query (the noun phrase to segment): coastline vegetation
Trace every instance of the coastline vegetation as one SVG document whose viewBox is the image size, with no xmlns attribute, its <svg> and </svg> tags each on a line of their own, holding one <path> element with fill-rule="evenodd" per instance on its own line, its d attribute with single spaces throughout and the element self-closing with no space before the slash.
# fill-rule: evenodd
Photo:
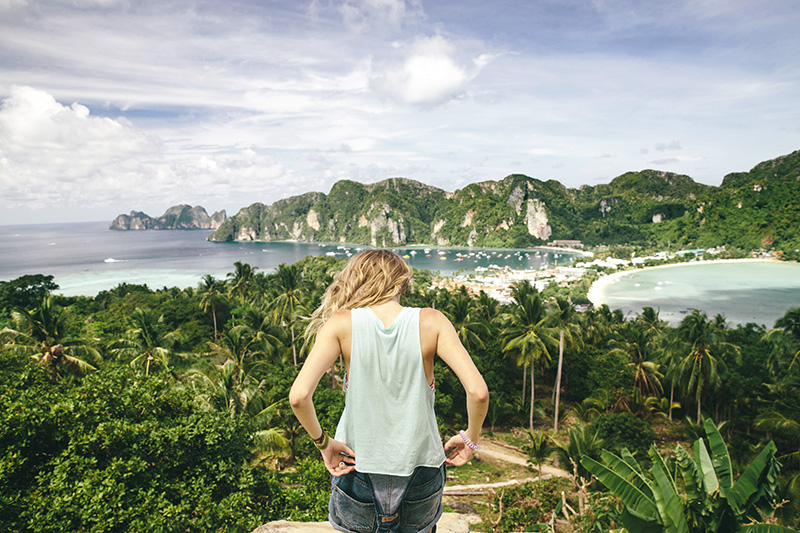
<svg viewBox="0 0 800 533">
<path fill-rule="evenodd" d="M 0 284 L 0 529 L 11 531 L 250 531 L 270 520 L 325 521 L 330 479 L 310 440 L 294 418 L 285 398 L 309 348 L 303 335 L 308 318 L 344 259 L 312 256 L 268 274 L 239 261 L 225 280 L 207 276 L 197 288 L 153 290 L 144 285 L 121 284 L 94 297 L 58 297 L 52 276 L 35 274 Z M 566 477 L 530 482 L 466 499 L 482 518 L 475 531 L 607 531 L 625 526 L 628 531 L 789 531 L 800 524 L 800 308 L 791 309 L 769 329 L 753 324 L 733 326 L 695 309 L 676 328 L 667 325 L 653 308 L 645 308 L 631 321 L 606 306 L 576 312 L 574 303 L 586 301 L 587 279 L 538 291 L 526 281 L 515 285 L 509 305 L 462 289 L 431 289 L 430 274 L 420 271 L 402 303 L 411 306 L 434 306 L 449 316 L 492 391 L 485 438 L 525 452 L 531 476 L 557 466 Z M 463 427 L 464 394 L 453 374 L 436 364 L 436 410 L 443 435 Z M 342 368 L 336 365 L 320 385 L 314 401 L 324 427 L 332 432 L 343 408 Z M 458 476 L 460 482 L 504 475 L 477 460 Z M 625 486 L 650 495 L 648 501 L 632 499 Z M 629 257 L 632 250 L 619 248 L 608 251 Z"/>
</svg>

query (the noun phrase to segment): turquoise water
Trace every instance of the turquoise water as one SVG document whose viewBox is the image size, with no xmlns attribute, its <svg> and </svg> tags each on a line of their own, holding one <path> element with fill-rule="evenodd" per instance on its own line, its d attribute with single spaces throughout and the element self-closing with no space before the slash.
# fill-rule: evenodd
<svg viewBox="0 0 800 533">
<path fill-rule="evenodd" d="M 271 271 L 282 263 L 291 264 L 309 255 L 329 254 L 341 257 L 356 253 L 360 245 L 347 245 L 282 242 L 213 243 L 206 240 L 211 231 L 203 230 L 171 231 L 109 231 L 107 223 L 77 223 L 16 226 L 0 226 L 0 280 L 9 280 L 27 274 L 53 275 L 61 294 L 92 296 L 123 283 L 147 284 L 151 288 L 196 286 L 207 273 L 222 280 L 231 272 L 235 261 L 242 261 L 263 271 Z M 431 247 L 427 252 L 425 247 L 395 248 L 412 266 L 449 274 L 494 265 L 526 269 L 538 269 L 554 264 L 570 264 L 571 255 L 544 250 L 504 250 Z"/>
<path fill-rule="evenodd" d="M 768 261 L 742 261 L 718 263 L 695 263 L 666 267 L 651 268 L 632 271 L 605 288 L 601 300 L 613 309 L 621 309 L 629 317 L 634 316 L 647 306 L 660 310 L 660 317 L 674 325 L 680 322 L 692 308 L 704 310 L 711 317 L 721 312 L 731 324 L 743 324 L 752 322 L 770 327 L 790 308 L 800 307 L 800 264 Z"/>
</svg>

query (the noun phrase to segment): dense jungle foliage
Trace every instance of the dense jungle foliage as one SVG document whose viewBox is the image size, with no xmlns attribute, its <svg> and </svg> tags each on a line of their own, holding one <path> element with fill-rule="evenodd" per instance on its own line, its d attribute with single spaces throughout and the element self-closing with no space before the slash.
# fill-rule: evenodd
<svg viewBox="0 0 800 533">
<path fill-rule="evenodd" d="M 152 290 L 146 286 L 123 284 L 92 297 L 57 297 L 52 276 L 38 274 L 0 284 L 0 531 L 249 531 L 269 520 L 325 520 L 330 479 L 315 448 L 287 405 L 288 391 L 308 350 L 303 328 L 343 261 L 328 257 L 310 257 L 267 274 L 239 261 L 224 281 L 207 276 L 197 288 Z M 756 504 L 728 517 L 724 531 L 734 531 L 752 521 L 797 528 L 800 505 L 800 308 L 788 311 L 770 330 L 753 324 L 731 327 L 721 318 L 694 311 L 677 327 L 670 327 L 649 307 L 631 321 L 605 307 L 578 312 L 570 302 L 573 292 L 585 292 L 585 280 L 572 287 L 552 286 L 541 293 L 525 282 L 514 287 L 512 303 L 503 305 L 485 295 L 431 288 L 429 272 L 417 272 L 403 305 L 435 307 L 448 315 L 485 378 L 491 393 L 486 435 L 512 435 L 529 456 L 532 472 L 555 461 L 573 477 L 512 487 L 488 503 L 496 512 L 474 527 L 482 530 L 605 531 L 633 523 L 631 505 L 651 513 L 648 531 L 711 531 L 721 499 L 698 497 L 698 486 L 714 486 L 707 469 L 702 484 L 676 474 L 709 465 L 702 455 L 688 457 L 671 450 L 707 440 L 714 458 L 728 456 L 729 467 L 717 470 L 720 480 L 746 478 L 757 493 Z M 464 393 L 452 371 L 436 362 L 436 411 L 443 434 L 451 434 L 466 423 Z M 333 431 L 343 407 L 340 367 L 334 367 L 313 398 L 323 426 Z M 668 478 L 674 487 L 672 507 L 688 512 L 686 529 L 671 529 L 646 501 L 664 497 L 658 484 Z M 639 490 L 651 486 L 650 500 L 629 501 L 616 495 L 623 482 L 592 482 L 588 468 L 614 471 Z M 560 345 L 563 349 L 562 373 L 558 375 Z"/>
<path fill-rule="evenodd" d="M 295 239 L 305 241 L 362 243 L 378 246 L 418 244 L 497 247 L 534 247 L 550 240 L 579 240 L 590 246 L 631 244 L 639 246 L 705 248 L 723 245 L 748 250 L 763 248 L 777 251 L 789 258 L 800 259 L 800 210 L 796 209 L 800 190 L 800 150 L 757 165 L 751 171 L 729 174 L 719 187 L 697 183 L 688 176 L 653 170 L 628 172 L 613 179 L 611 183 L 570 189 L 555 180 L 543 181 L 516 173 L 498 181 L 474 183 L 452 193 L 406 178 L 393 178 L 369 185 L 346 180 L 335 183 L 328 195 L 314 191 L 270 204 L 254 203 L 223 223 L 210 237 L 211 241 Z"/>
</svg>

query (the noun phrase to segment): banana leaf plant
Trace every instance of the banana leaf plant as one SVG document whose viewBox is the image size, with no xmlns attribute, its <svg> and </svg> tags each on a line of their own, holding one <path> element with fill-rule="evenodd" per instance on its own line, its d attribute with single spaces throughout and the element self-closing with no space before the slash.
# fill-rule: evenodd
<svg viewBox="0 0 800 533">
<path fill-rule="evenodd" d="M 705 532 L 782 533 L 797 532 L 788 528 L 762 522 L 773 511 L 780 464 L 775 457 L 776 447 L 771 440 L 735 481 L 727 447 L 713 421 L 706 420 L 704 425 L 709 447 L 702 438 L 695 441 L 692 455 L 680 445 L 676 446 L 674 468 L 673 472 L 653 445 L 648 451 L 653 464 L 646 473 L 626 448 L 618 456 L 605 450 L 601 454 L 603 464 L 587 456 L 582 457 L 581 464 L 624 502 L 625 506 L 620 519 L 629 533 L 688 533 Z"/>
</svg>

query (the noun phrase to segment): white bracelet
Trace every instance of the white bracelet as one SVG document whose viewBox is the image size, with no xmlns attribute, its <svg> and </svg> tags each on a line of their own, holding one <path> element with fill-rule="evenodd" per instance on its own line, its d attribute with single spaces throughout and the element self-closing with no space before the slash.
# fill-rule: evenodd
<svg viewBox="0 0 800 533">
<path fill-rule="evenodd" d="M 471 442 L 468 438 L 463 430 L 460 430 L 459 434 L 466 444 L 467 446 L 473 450 L 477 450 L 479 447 L 478 445 Z"/>
</svg>

